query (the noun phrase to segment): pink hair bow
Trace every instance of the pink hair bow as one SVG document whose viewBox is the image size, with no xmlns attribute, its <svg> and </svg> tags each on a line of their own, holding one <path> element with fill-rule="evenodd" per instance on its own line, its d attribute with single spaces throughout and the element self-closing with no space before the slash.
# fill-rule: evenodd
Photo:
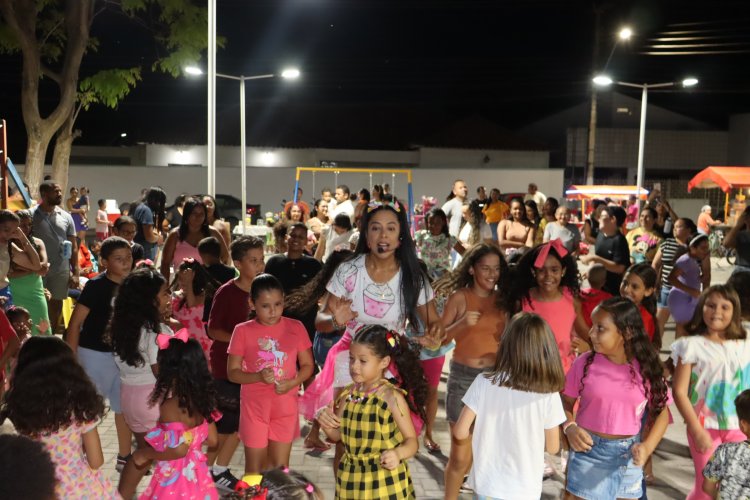
<svg viewBox="0 0 750 500">
<path fill-rule="evenodd" d="M 183 342 L 187 342 L 189 338 L 188 331 L 186 328 L 182 328 L 173 335 L 165 334 L 158 334 L 156 339 L 159 349 L 165 349 L 169 347 L 169 341 L 172 339 L 177 339 Z"/>
<path fill-rule="evenodd" d="M 534 262 L 534 267 L 538 269 L 543 267 L 548 255 L 551 248 L 554 248 L 558 255 L 562 258 L 566 256 L 569 253 L 560 239 L 554 239 L 546 243 L 541 246 L 538 255 Z"/>
</svg>

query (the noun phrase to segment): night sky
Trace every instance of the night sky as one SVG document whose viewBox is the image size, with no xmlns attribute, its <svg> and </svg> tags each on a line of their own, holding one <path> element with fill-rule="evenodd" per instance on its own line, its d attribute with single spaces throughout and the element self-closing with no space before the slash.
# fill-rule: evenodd
<svg viewBox="0 0 750 500">
<path fill-rule="evenodd" d="M 607 68 L 616 79 L 642 83 L 673 81 L 692 74 L 700 79 L 699 87 L 688 92 L 652 92 L 651 102 L 725 128 L 729 114 L 750 111 L 750 1 L 668 2 L 654 0 L 597 2 L 572 0 L 218 0 L 218 30 L 228 41 L 217 57 L 218 72 L 249 75 L 279 71 L 283 66 L 296 65 L 304 72 L 300 81 L 265 80 L 247 83 L 248 144 L 268 146 L 376 148 L 404 149 L 425 142 L 457 121 L 477 115 L 513 131 L 542 117 L 586 100 L 590 85 L 595 20 L 594 5 L 602 7 L 598 67 L 603 68 L 622 24 L 633 26 L 634 40 L 617 46 Z M 116 111 L 97 107 L 79 117 L 78 126 L 84 134 L 75 144 L 124 145 L 139 142 L 176 143 L 206 143 L 206 79 L 174 78 L 145 70 L 144 79 Z M 108 66 L 150 65 L 156 49 L 146 33 L 115 14 L 104 12 L 95 21 L 93 34 L 101 39 L 101 49 L 84 59 L 83 74 Z M 18 59 L 0 55 L 0 94 L 3 117 L 9 121 L 13 157 L 21 163 L 25 141 L 20 115 Z M 239 103 L 237 82 L 219 81 L 217 135 L 220 144 L 239 144 Z M 644 53 L 650 51 L 737 51 L 723 54 L 655 56 Z M 696 49 L 648 49 L 656 44 L 698 44 Z M 657 42 L 652 39 L 666 36 L 701 37 L 695 41 Z M 664 34 L 677 31 L 690 34 Z"/>
</svg>

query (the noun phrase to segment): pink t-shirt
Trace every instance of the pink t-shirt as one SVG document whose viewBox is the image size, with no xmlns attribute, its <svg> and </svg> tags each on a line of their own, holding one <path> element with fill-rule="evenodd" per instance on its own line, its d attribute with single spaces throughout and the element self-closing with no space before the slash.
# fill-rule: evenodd
<svg viewBox="0 0 750 500">
<path fill-rule="evenodd" d="M 297 365 L 298 353 L 311 348 L 311 343 L 306 330 L 300 321 L 282 317 L 278 323 L 272 326 L 263 325 L 256 320 L 251 320 L 237 325 L 234 330 L 228 350 L 229 354 L 243 357 L 242 369 L 248 373 L 258 372 L 265 368 L 273 368 L 276 380 L 280 381 L 294 378 L 297 374 Z M 273 385 L 258 382 L 242 385 L 241 394 L 257 396 L 276 395 Z"/>
<path fill-rule="evenodd" d="M 617 435 L 637 435 L 641 429 L 641 421 L 648 402 L 644 388 L 638 361 L 634 359 L 630 364 L 619 365 L 611 362 L 604 355 L 590 353 L 578 357 L 567 374 L 563 395 L 581 400 L 576 421 L 582 428 L 599 433 Z M 579 391 L 586 361 L 591 354 L 595 356 L 587 371 L 583 391 Z"/>
<path fill-rule="evenodd" d="M 574 323 L 576 318 L 576 314 L 573 295 L 568 288 L 563 288 L 563 293 L 559 300 L 547 302 L 536 300 L 532 297 L 530 301 L 524 299 L 522 303 L 522 310 L 525 312 L 531 312 L 539 315 L 547 322 L 554 336 L 559 349 L 564 370 L 567 374 L 575 357 L 572 347 L 572 340 L 575 334 L 574 329 Z"/>
</svg>

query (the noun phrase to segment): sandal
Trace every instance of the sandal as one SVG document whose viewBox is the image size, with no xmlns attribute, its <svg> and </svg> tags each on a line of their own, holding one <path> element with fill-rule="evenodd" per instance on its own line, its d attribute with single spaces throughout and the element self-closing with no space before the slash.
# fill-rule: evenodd
<svg viewBox="0 0 750 500">
<path fill-rule="evenodd" d="M 425 437 L 423 440 L 424 445 L 426 449 L 427 449 L 429 453 L 433 453 L 440 452 L 441 448 L 439 444 L 433 440 L 429 438 Z"/>
<path fill-rule="evenodd" d="M 330 445 L 322 441 L 321 441 L 319 437 L 317 439 L 313 436 L 309 436 L 304 439 L 304 447 L 308 449 L 312 449 L 317 450 L 326 451 L 330 449 Z"/>
</svg>

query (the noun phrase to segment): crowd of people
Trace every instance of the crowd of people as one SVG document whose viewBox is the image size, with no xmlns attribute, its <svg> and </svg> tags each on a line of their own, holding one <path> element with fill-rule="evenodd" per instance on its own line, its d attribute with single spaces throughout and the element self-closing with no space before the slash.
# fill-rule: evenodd
<svg viewBox="0 0 750 500">
<path fill-rule="evenodd" d="M 743 444 L 750 429 L 750 348 L 746 337 L 750 312 L 750 263 L 743 243 L 750 234 L 750 211 L 745 211 L 726 239 L 740 257 L 729 283 L 711 286 L 708 238 L 689 218 L 679 217 L 662 197 L 652 197 L 644 206 L 598 200 L 580 228 L 570 209 L 530 184 L 526 196 L 504 200 L 499 189 L 479 187 L 471 200 L 466 182 L 456 179 L 444 204 L 425 212 L 424 225 L 412 234 L 407 207 L 382 185 L 352 193 L 346 185 L 323 189 L 320 199 L 307 205 L 301 193 L 285 207 L 273 251 L 257 237 L 240 236 L 232 241 L 211 197 L 179 196 L 167 212 L 165 191 L 153 186 L 111 224 L 100 199 L 94 241 L 87 241 L 89 192 L 73 188 L 64 211 L 61 185 L 50 179 L 40 184 L 39 205 L 31 211 L 0 211 L 0 271 L 4 276 L 0 366 L 10 365 L 0 417 L 11 422 L 20 437 L 0 437 L 0 470 L 23 476 L 18 462 L 32 463 L 41 479 L 34 484 L 0 481 L 0 497 L 18 498 L 22 487 L 36 492 L 27 498 L 133 498 L 145 475 L 149 483 L 139 498 L 217 498 L 220 492 L 235 498 L 324 498 L 319 488 L 289 467 L 292 444 L 300 435 L 300 416 L 312 424 L 303 445 L 324 451 L 334 446 L 336 498 L 415 498 L 408 462 L 421 447 L 432 453 L 442 451 L 433 434 L 438 415 L 438 388 L 447 355 L 450 359 L 444 413 L 453 434 L 444 479 L 445 499 L 456 499 L 461 491 L 472 491 L 477 498 L 540 498 L 544 478 L 557 471 L 565 474 L 567 498 L 643 498 L 652 479 L 650 459 L 672 419 L 683 418 L 695 470 L 695 485 L 688 498 L 737 498 L 750 494 L 749 451 Z M 117 486 L 102 474 L 103 452 L 96 426 L 111 411 L 117 433 Z M 673 315 L 677 337 L 668 360 L 660 359 L 665 324 Z M 62 302 L 73 296 L 76 304 L 59 339 Z M 228 464 L 241 443 L 244 450 L 244 471 L 233 473 Z M 680 414 L 669 414 L 672 400 Z"/>
</svg>

